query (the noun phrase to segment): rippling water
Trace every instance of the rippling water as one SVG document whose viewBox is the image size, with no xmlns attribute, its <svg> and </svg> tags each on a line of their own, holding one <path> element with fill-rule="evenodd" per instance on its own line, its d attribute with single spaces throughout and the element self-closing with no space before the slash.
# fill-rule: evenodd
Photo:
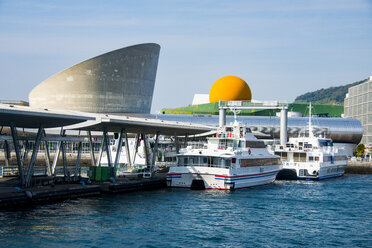
<svg viewBox="0 0 372 248">
<path fill-rule="evenodd" d="M 0 247 L 210 247 L 361 247 L 372 247 L 372 175 L 347 175 L 341 178 L 318 182 L 298 181 L 277 181 L 272 185 L 230 192 L 220 191 L 193 191 L 185 189 L 167 189 L 79 199 L 39 206 L 19 211 L 0 211 Z"/>
</svg>

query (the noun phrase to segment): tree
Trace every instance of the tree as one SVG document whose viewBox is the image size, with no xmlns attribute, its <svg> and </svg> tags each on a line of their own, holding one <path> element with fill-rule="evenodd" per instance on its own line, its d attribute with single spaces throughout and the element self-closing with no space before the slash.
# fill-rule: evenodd
<svg viewBox="0 0 372 248">
<path fill-rule="evenodd" d="M 354 149 L 353 153 L 354 151 L 354 153 L 357 157 L 361 157 L 365 155 L 365 145 L 363 144 L 359 144 L 356 149 Z"/>
</svg>

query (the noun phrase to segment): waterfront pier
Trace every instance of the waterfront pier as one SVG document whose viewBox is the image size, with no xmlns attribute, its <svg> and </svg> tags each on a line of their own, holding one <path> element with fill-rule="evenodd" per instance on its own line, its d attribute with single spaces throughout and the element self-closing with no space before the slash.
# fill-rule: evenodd
<svg viewBox="0 0 372 248">
<path fill-rule="evenodd" d="M 106 193 L 114 193 L 153 188 L 165 187 L 165 174 L 155 169 L 155 163 L 158 147 L 159 135 L 187 137 L 193 135 L 211 131 L 212 127 L 187 123 L 173 122 L 151 119 L 134 117 L 81 113 L 69 111 L 54 111 L 46 109 L 40 109 L 0 104 L 0 122 L 1 130 L 8 128 L 10 134 L 0 135 L 4 145 L 4 163 L 7 167 L 1 167 L 0 178 L 0 207 L 19 206 L 70 198 L 95 195 Z M 129 166 L 133 162 L 130 158 L 128 138 L 129 133 L 145 139 L 150 135 L 156 136 L 151 157 L 148 146 L 146 150 L 146 166 L 141 172 L 133 173 L 117 174 L 121 149 L 124 143 Z M 82 172 L 81 162 L 82 154 L 82 141 L 88 138 L 90 145 L 89 163 L 85 158 L 84 174 Z M 66 142 L 76 142 L 78 152 L 70 161 L 70 166 L 67 162 Z M 115 158 L 111 160 L 110 136 L 114 133 L 118 134 L 119 141 Z M 91 131 L 100 133 L 103 138 L 100 143 L 98 154 L 93 151 Z M 104 152 L 108 161 L 105 177 L 91 174 L 101 172 L 101 159 Z M 87 137 L 80 135 L 71 138 L 65 134 L 68 130 L 80 133 L 85 132 Z M 57 146 L 53 155 L 49 149 L 50 141 L 57 142 Z M 13 177 L 4 177 L 4 168 L 11 169 Z M 56 135 L 47 135 L 51 128 L 61 131 Z M 39 150 L 43 146 L 44 156 L 38 156 Z M 39 158 L 44 157 L 44 162 Z M 24 145 L 28 143 L 33 145 Z"/>
</svg>

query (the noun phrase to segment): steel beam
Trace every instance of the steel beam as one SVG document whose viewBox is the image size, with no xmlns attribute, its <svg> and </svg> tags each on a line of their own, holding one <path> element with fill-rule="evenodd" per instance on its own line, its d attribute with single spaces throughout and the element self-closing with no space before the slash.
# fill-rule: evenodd
<svg viewBox="0 0 372 248">
<path fill-rule="evenodd" d="M 126 129 L 122 128 L 119 136 L 119 141 L 116 154 L 115 158 L 114 167 L 113 175 L 115 179 L 117 176 L 117 170 L 120 157 L 122 146 L 123 132 L 124 134 L 125 130 Z"/>
<path fill-rule="evenodd" d="M 50 176 L 52 175 L 51 171 L 50 156 L 48 144 L 48 141 L 46 140 L 44 140 L 45 150 L 44 148 L 45 154 L 45 159 L 46 165 L 47 175 Z M 43 132 L 43 136 L 46 137 L 46 133 L 44 129 Z"/>
<path fill-rule="evenodd" d="M 5 157 L 4 155 L 5 159 L 5 165 L 8 166 L 9 164 L 10 157 L 10 153 L 9 144 L 7 140 L 5 140 L 4 142 L 4 146 L 5 150 L 4 148 Z"/>
<path fill-rule="evenodd" d="M 23 160 L 21 159 L 19 147 L 17 131 L 14 124 L 12 122 L 10 125 L 12 136 L 14 146 L 17 160 L 18 170 L 19 175 L 22 188 L 23 187 L 25 187 L 25 179 L 23 169 Z"/>
<path fill-rule="evenodd" d="M 179 138 L 178 136 L 175 136 L 175 140 L 176 154 L 178 154 L 180 149 Z"/>
<path fill-rule="evenodd" d="M 107 127 L 105 126 L 104 128 L 103 135 L 105 146 L 107 156 L 108 166 L 110 168 L 112 167 L 111 160 L 111 151 L 109 145 L 110 144 L 109 141 L 107 131 Z"/>
<path fill-rule="evenodd" d="M 62 158 L 63 166 L 64 181 L 66 181 L 66 177 L 68 176 L 67 173 L 68 175 L 67 167 L 67 163 L 66 154 L 65 145 L 64 141 L 61 141 Z"/>
<path fill-rule="evenodd" d="M 88 134 L 89 138 L 90 150 L 90 151 L 92 166 L 95 166 L 96 164 L 96 162 L 94 154 L 94 149 L 92 139 L 91 132 L 89 129 Z"/>
<path fill-rule="evenodd" d="M 59 157 L 61 150 L 63 142 L 63 140 L 62 140 L 58 143 L 57 147 L 53 162 L 51 170 L 52 175 L 55 176 L 56 174 L 56 168 Z M 62 127 L 61 129 L 60 136 L 64 136 L 65 134 L 65 129 L 64 131 Z"/>
<path fill-rule="evenodd" d="M 144 142 L 145 156 L 145 160 L 146 166 L 149 166 L 150 165 L 149 160 L 148 148 L 147 139 L 145 134 L 141 134 L 143 138 Z"/>
<path fill-rule="evenodd" d="M 74 176 L 74 181 L 77 181 L 78 179 L 78 175 L 80 175 L 80 164 L 82 149 L 82 143 L 80 140 L 78 147 L 78 151 L 76 163 L 75 167 Z"/>
<path fill-rule="evenodd" d="M 133 155 L 134 153 L 132 161 L 132 165 L 135 165 L 135 161 L 137 154 L 138 150 L 138 146 L 139 142 L 138 143 L 140 136 L 139 134 L 136 134 L 135 139 L 135 143 L 133 149 Z"/>
<path fill-rule="evenodd" d="M 32 154 L 27 171 L 26 178 L 26 187 L 30 187 L 31 185 L 31 181 L 33 174 L 33 170 L 35 162 L 39 147 L 43 130 L 43 128 L 44 127 L 40 126 L 35 140 L 35 144 L 34 145 Z"/>
<path fill-rule="evenodd" d="M 155 145 L 154 146 L 153 155 L 151 163 L 150 172 L 153 172 L 154 166 L 155 168 L 155 163 L 157 155 L 158 149 L 158 141 L 160 133 L 158 130 L 156 133 Z"/>
<path fill-rule="evenodd" d="M 130 153 L 129 148 L 128 135 L 125 131 L 125 141 L 126 153 L 128 166 L 131 168 L 132 167 Z"/>
</svg>

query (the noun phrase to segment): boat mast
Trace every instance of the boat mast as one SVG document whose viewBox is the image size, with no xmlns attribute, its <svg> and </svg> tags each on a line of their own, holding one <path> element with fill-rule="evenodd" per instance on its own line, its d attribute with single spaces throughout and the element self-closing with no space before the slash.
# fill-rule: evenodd
<svg viewBox="0 0 372 248">
<path fill-rule="evenodd" d="M 314 137 L 312 126 L 311 117 L 312 119 L 312 105 L 310 101 L 309 110 L 309 137 L 312 138 Z"/>
</svg>

